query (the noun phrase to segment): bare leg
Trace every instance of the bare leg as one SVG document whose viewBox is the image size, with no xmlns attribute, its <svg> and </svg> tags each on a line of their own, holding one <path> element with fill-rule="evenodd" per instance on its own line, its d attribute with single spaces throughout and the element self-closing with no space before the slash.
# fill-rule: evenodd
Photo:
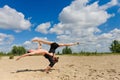
<svg viewBox="0 0 120 80">
<path fill-rule="evenodd" d="M 45 70 L 46 73 L 49 73 L 49 71 L 51 68 L 49 65 Z"/>
<path fill-rule="evenodd" d="M 22 55 L 15 60 L 18 60 L 22 58 L 28 56 L 36 54 L 33 52 L 30 53 L 27 53 Z"/>
<path fill-rule="evenodd" d="M 51 45 L 53 42 L 48 41 L 40 39 L 34 39 L 31 41 L 36 42 L 42 42 L 40 43 Z"/>
<path fill-rule="evenodd" d="M 37 54 L 42 55 L 49 54 L 47 55 L 54 56 L 52 54 L 48 53 L 48 51 L 41 49 L 37 50 L 33 50 L 29 53 L 24 54 L 17 58 L 16 60 L 18 60 L 24 57 Z"/>
</svg>

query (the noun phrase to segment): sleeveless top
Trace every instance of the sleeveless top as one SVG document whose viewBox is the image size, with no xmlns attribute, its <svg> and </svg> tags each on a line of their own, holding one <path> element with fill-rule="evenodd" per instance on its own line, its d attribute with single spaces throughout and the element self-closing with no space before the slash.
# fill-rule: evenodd
<svg viewBox="0 0 120 80">
<path fill-rule="evenodd" d="M 49 54 L 50 53 L 55 53 L 55 50 L 60 46 L 55 42 L 53 42 L 50 46 Z"/>
</svg>

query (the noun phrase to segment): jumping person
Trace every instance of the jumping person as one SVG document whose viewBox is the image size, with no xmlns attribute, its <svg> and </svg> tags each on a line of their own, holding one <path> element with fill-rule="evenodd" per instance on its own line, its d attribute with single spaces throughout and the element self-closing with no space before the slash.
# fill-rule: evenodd
<svg viewBox="0 0 120 80">
<path fill-rule="evenodd" d="M 53 66 L 57 61 L 56 62 L 57 58 L 56 57 L 52 57 L 54 56 L 47 51 L 48 50 L 42 49 L 41 42 L 39 42 L 39 44 L 38 49 L 34 50 L 30 49 L 32 50 L 27 51 L 28 53 L 22 55 L 15 60 L 18 60 L 22 58 L 27 56 L 38 55 L 42 55 L 46 57 L 49 61 L 50 62 L 49 66 L 52 67 L 53 67 Z M 45 68 L 45 71 L 47 74 L 49 70 L 46 70 Z"/>
<path fill-rule="evenodd" d="M 65 43 L 67 44 L 62 43 L 58 43 L 44 40 L 40 39 L 34 39 L 31 41 L 41 43 L 45 44 L 50 45 L 49 53 L 53 54 L 54 57 L 55 53 L 55 52 L 58 47 L 69 46 L 78 45 L 79 43 L 80 42 L 70 43 Z"/>
<path fill-rule="evenodd" d="M 34 39 L 32 40 L 33 42 L 39 42 L 39 43 L 47 44 L 47 45 L 50 45 L 49 53 L 51 53 L 51 55 L 53 55 L 53 59 L 56 59 L 57 62 L 58 62 L 58 57 L 57 57 L 57 60 L 55 56 L 55 51 L 58 47 L 63 47 L 63 46 L 73 46 L 73 45 L 78 45 L 79 44 L 79 42 L 76 42 L 76 43 L 68 43 L 68 44 L 63 44 L 63 43 L 56 43 L 56 42 L 46 41 L 46 40 L 42 40 L 42 39 Z M 49 71 L 51 69 L 51 66 L 49 66 L 44 70 Z M 51 56 L 47 56 L 45 55 L 46 58 L 49 60 L 49 57 L 51 57 Z M 55 63 L 53 64 L 54 65 Z M 55 57 L 55 58 L 54 58 Z"/>
</svg>

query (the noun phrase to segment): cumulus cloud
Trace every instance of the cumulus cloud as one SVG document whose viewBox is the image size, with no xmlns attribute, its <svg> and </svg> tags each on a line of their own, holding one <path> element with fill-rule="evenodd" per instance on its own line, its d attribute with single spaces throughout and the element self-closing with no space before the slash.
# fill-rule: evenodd
<svg viewBox="0 0 120 80">
<path fill-rule="evenodd" d="M 37 29 L 36 27 L 35 31 L 46 34 L 48 33 L 48 29 L 49 29 L 51 25 L 50 22 L 45 22 L 47 23 L 43 23 L 37 26 Z"/>
<path fill-rule="evenodd" d="M 118 10 L 118 13 L 120 13 L 120 7 Z"/>
<path fill-rule="evenodd" d="M 48 38 L 46 37 L 35 37 L 31 40 L 35 39 L 39 39 L 48 40 Z"/>
<path fill-rule="evenodd" d="M 0 45 L 7 44 L 11 44 L 12 43 L 14 39 L 13 35 L 3 34 L 5 33 L 0 33 Z"/>
<path fill-rule="evenodd" d="M 119 33 L 119 29 L 115 29 L 107 33 L 102 33 L 98 26 L 104 23 L 110 18 L 116 16 L 113 14 L 109 14 L 106 10 L 111 7 L 117 5 L 117 0 L 112 0 L 109 2 L 101 6 L 97 3 L 99 2 L 95 2 L 92 4 L 88 5 L 88 0 L 75 0 L 68 6 L 63 9 L 59 15 L 59 19 L 60 21 L 59 23 L 54 25 L 50 30 L 51 33 L 56 33 L 58 41 L 63 42 L 72 42 L 79 41 L 81 43 L 80 46 L 73 47 L 72 46 L 73 50 L 78 51 L 82 50 L 89 51 L 109 51 L 109 46 L 112 41 L 113 40 L 119 38 L 117 37 Z M 96 35 L 96 33 L 99 33 L 99 35 Z"/>
<path fill-rule="evenodd" d="M 35 37 L 31 39 L 32 40 L 26 41 L 24 42 L 23 45 L 27 50 L 32 49 L 37 49 L 39 44 L 36 42 L 32 42 L 33 39 L 38 39 L 47 40 L 47 37 Z M 42 44 L 42 48 L 48 50 L 49 50 L 49 45 Z"/>
<path fill-rule="evenodd" d="M 8 29 L 13 30 L 17 32 L 19 32 L 23 30 L 27 30 L 30 29 L 31 24 L 29 20 L 25 19 L 25 17 L 23 13 L 19 12 L 12 8 L 7 5 L 6 5 L 2 8 L 0 8 L 0 28 L 3 29 Z"/>
<path fill-rule="evenodd" d="M 118 0 L 111 0 L 111 1 L 107 3 L 107 4 L 100 7 L 100 8 L 105 9 L 107 9 L 113 6 L 118 5 Z"/>
<path fill-rule="evenodd" d="M 32 49 L 37 49 L 37 44 L 35 43 L 30 42 L 32 41 L 25 41 L 23 44 L 23 45 L 27 50 Z"/>
<path fill-rule="evenodd" d="M 1 33 L 0 34 L 0 51 L 7 52 L 9 52 L 11 48 L 10 47 L 12 46 L 10 46 L 12 43 L 14 39 L 14 36 L 12 35 Z M 7 45 L 7 46 L 6 47 L 6 45 Z"/>
</svg>

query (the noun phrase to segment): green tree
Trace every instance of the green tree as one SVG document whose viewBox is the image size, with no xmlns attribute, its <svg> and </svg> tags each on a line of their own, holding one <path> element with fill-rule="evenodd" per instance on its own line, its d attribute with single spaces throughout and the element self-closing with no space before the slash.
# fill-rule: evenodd
<svg viewBox="0 0 120 80">
<path fill-rule="evenodd" d="M 65 54 L 72 54 L 72 52 L 71 48 L 70 48 L 66 46 L 67 47 L 63 48 L 62 53 Z"/>
<path fill-rule="evenodd" d="M 114 40 L 109 48 L 111 52 L 116 53 L 120 53 L 120 42 L 116 40 Z"/>
<path fill-rule="evenodd" d="M 13 46 L 12 51 L 11 49 L 12 54 L 16 55 L 18 53 L 17 50 L 17 46 Z"/>
<path fill-rule="evenodd" d="M 15 55 L 20 55 L 25 53 L 26 51 L 24 47 L 20 46 L 13 46 L 12 50 L 11 51 L 12 54 Z"/>
</svg>

